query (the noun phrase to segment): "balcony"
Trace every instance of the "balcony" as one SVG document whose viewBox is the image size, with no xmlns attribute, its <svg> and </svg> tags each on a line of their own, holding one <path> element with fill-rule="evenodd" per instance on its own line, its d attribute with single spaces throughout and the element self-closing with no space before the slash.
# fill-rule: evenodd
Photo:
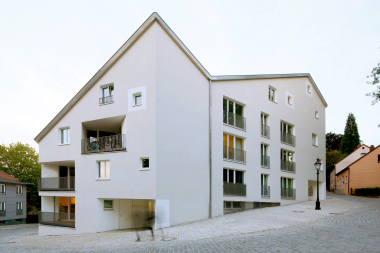
<svg viewBox="0 0 380 253">
<path fill-rule="evenodd" d="M 113 96 L 108 96 L 100 98 L 99 99 L 99 104 L 104 104 L 113 103 L 114 101 L 114 100 Z"/>
<path fill-rule="evenodd" d="M 39 224 L 56 226 L 67 227 L 75 228 L 75 213 L 65 213 L 45 212 L 39 212 L 38 215 Z"/>
<path fill-rule="evenodd" d="M 225 110 L 223 112 L 223 123 L 239 128 L 245 130 L 246 128 L 246 118 L 240 115 L 234 114 Z"/>
<path fill-rule="evenodd" d="M 296 139 L 296 137 L 295 136 L 282 131 L 281 132 L 281 142 L 283 142 L 284 143 L 295 147 Z"/>
<path fill-rule="evenodd" d="M 261 158 L 261 166 L 263 167 L 270 168 L 270 157 L 268 156 L 262 155 Z"/>
<path fill-rule="evenodd" d="M 22 215 L 23 213 L 23 209 L 16 209 L 16 215 Z"/>
<path fill-rule="evenodd" d="M 296 164 L 297 163 L 284 160 L 281 160 L 281 171 L 292 172 L 292 173 L 296 173 Z"/>
<path fill-rule="evenodd" d="M 6 216 L 6 210 L 0 210 L 0 216 Z"/>
<path fill-rule="evenodd" d="M 39 191 L 74 191 L 75 189 L 75 177 L 47 177 L 45 178 L 38 178 L 38 187 Z"/>
<path fill-rule="evenodd" d="M 107 136 L 96 138 L 92 137 L 90 138 L 82 139 L 82 154 L 96 153 L 103 152 L 122 151 L 126 150 L 125 139 L 125 135 L 123 134 L 118 134 L 120 135 L 115 135 Z"/>
<path fill-rule="evenodd" d="M 262 124 L 261 127 L 261 136 L 268 138 L 270 138 L 270 127 L 266 125 Z"/>
<path fill-rule="evenodd" d="M 281 198 L 284 199 L 296 199 L 296 189 L 285 188 L 281 188 Z"/>
<path fill-rule="evenodd" d="M 265 198 L 269 198 L 270 196 L 270 186 L 262 185 L 261 186 L 261 197 Z"/>
<path fill-rule="evenodd" d="M 224 181 L 223 188 L 223 193 L 224 195 L 241 196 L 246 196 L 246 184 L 237 183 L 225 182 Z"/>
<path fill-rule="evenodd" d="M 237 149 L 225 146 L 223 148 L 223 158 L 226 159 L 232 160 L 240 162 L 246 162 L 246 151 L 244 150 Z"/>
</svg>

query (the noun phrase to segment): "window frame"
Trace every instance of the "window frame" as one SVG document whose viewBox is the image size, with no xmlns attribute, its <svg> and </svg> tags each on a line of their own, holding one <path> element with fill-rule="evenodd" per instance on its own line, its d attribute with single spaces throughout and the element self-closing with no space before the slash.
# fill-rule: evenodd
<svg viewBox="0 0 380 253">
<path fill-rule="evenodd" d="M 97 179 L 100 180 L 110 180 L 110 172 L 111 168 L 110 164 L 110 160 L 100 160 L 98 161 L 97 162 Z M 101 175 L 101 164 L 104 163 L 104 175 L 105 176 Z M 109 172 L 108 170 L 109 177 L 107 177 L 107 163 L 109 163 Z"/>
<path fill-rule="evenodd" d="M 314 133 L 312 133 L 312 145 L 316 147 L 318 147 L 318 135 Z"/>
<path fill-rule="evenodd" d="M 113 200 L 105 199 L 103 201 L 103 210 L 114 210 L 114 204 L 113 206 L 114 202 Z M 106 207 L 105 204 L 106 206 L 106 201 L 110 201 L 111 203 L 111 207 Z"/>
<path fill-rule="evenodd" d="M 307 81 L 306 82 L 306 94 L 311 97 L 313 96 L 313 91 L 312 86 L 313 88 L 312 84 Z"/>
<path fill-rule="evenodd" d="M 70 136 L 71 138 L 70 131 L 70 127 L 68 126 L 66 127 L 60 127 L 59 130 L 59 143 L 57 144 L 62 145 L 70 145 Z M 64 131 L 66 131 L 66 140 L 64 140 Z"/>
<path fill-rule="evenodd" d="M 23 189 L 22 185 L 16 185 L 16 195 L 18 196 L 22 196 L 23 194 Z"/>
<path fill-rule="evenodd" d="M 23 210 L 23 203 L 21 200 L 20 202 L 16 202 L 16 210 Z M 20 207 L 22 208 L 19 208 Z"/>
<path fill-rule="evenodd" d="M 270 85 L 269 84 L 268 93 L 268 100 L 272 102 L 277 103 L 277 97 L 276 93 L 277 89 Z M 273 96 L 271 96 L 271 91 L 273 91 Z"/>
<path fill-rule="evenodd" d="M 245 182 L 245 172 L 247 171 L 234 169 L 232 168 L 224 167 L 223 170 L 223 182 L 237 184 L 243 184 L 244 186 Z M 237 171 L 242 173 L 242 181 L 241 183 L 237 182 L 237 175 L 236 173 Z M 229 171 L 233 171 L 233 180 L 234 181 L 230 182 L 229 178 L 230 180 L 230 175 Z M 227 170 L 227 176 L 226 180 L 228 181 L 224 181 L 224 170 Z"/>
<path fill-rule="evenodd" d="M 285 93 L 285 97 L 286 101 L 285 99 L 286 106 L 290 107 L 290 108 L 294 109 L 295 97 L 294 95 L 287 91 Z"/>
<path fill-rule="evenodd" d="M 140 160 L 140 171 L 149 170 L 150 170 L 150 161 L 149 157 L 141 157 Z M 148 167 L 144 167 L 144 160 L 148 160 Z"/>
<path fill-rule="evenodd" d="M 0 201 L 0 211 L 6 211 L 6 201 Z"/>
<path fill-rule="evenodd" d="M 101 99 L 102 103 L 99 103 L 99 105 L 104 105 L 114 103 L 114 92 L 115 90 L 114 83 L 109 83 L 100 86 L 100 98 L 98 99 Z M 104 96 L 104 90 L 108 89 L 108 96 Z M 106 97 L 110 97 L 110 99 L 106 101 L 109 101 L 107 102 L 102 102 L 104 101 Z"/>
<path fill-rule="evenodd" d="M 141 106 L 142 104 L 142 92 L 135 92 L 137 93 L 133 93 L 133 107 L 137 106 Z M 137 98 L 140 98 L 140 102 L 138 105 L 137 101 Z"/>
<path fill-rule="evenodd" d="M 317 111 L 315 111 L 315 118 L 318 119 L 319 119 L 319 112 Z"/>
<path fill-rule="evenodd" d="M 5 195 L 6 193 L 6 185 L 4 184 L 0 184 L 0 195 Z M 3 192 L 2 190 L 3 188 Z"/>
<path fill-rule="evenodd" d="M 223 151 L 225 146 L 226 148 L 227 147 L 227 154 L 228 152 L 228 148 L 238 149 L 236 147 L 236 138 L 238 138 L 242 140 L 241 143 L 241 149 L 240 149 L 244 155 L 244 161 L 237 160 L 229 158 L 224 158 L 223 156 L 223 160 L 227 161 L 231 161 L 239 163 L 246 164 L 246 153 L 244 147 L 245 149 L 245 139 L 247 138 L 240 136 L 231 134 L 227 132 L 223 132 Z M 232 137 L 232 141 L 233 143 L 232 147 L 230 147 L 230 137 Z M 226 135 L 226 146 L 224 144 L 224 135 Z"/>
</svg>

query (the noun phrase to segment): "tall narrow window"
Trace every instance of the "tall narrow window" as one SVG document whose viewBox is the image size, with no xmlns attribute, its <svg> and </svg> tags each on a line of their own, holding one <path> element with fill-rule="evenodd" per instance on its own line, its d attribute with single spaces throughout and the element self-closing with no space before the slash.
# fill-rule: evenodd
<svg viewBox="0 0 380 253">
<path fill-rule="evenodd" d="M 380 163 L 380 154 L 378 154 L 378 163 Z"/>
<path fill-rule="evenodd" d="M 261 166 L 264 167 L 269 168 L 269 162 L 268 145 L 263 143 L 261 145 Z"/>
<path fill-rule="evenodd" d="M 244 143 L 244 139 L 234 136 L 227 134 L 223 134 L 223 158 L 233 160 L 245 162 L 245 158 Z"/>
<path fill-rule="evenodd" d="M 295 199 L 296 195 L 294 187 L 293 183 L 294 185 L 293 179 L 289 178 L 281 177 L 281 197 L 287 199 Z"/>
<path fill-rule="evenodd" d="M 134 106 L 138 106 L 142 105 L 142 96 L 140 91 L 139 93 L 137 93 L 133 94 L 134 100 Z"/>
<path fill-rule="evenodd" d="M 0 194 L 5 194 L 5 184 L 0 184 Z"/>
<path fill-rule="evenodd" d="M 312 145 L 314 146 L 318 146 L 318 140 L 317 135 L 313 133 L 312 136 Z"/>
<path fill-rule="evenodd" d="M 270 190 L 268 181 L 269 181 L 268 179 L 269 175 L 263 174 L 261 174 L 261 196 L 264 197 L 269 197 L 270 195 Z"/>
<path fill-rule="evenodd" d="M 60 144 L 69 144 L 70 142 L 70 128 L 61 128 L 60 131 Z"/>
<path fill-rule="evenodd" d="M 16 195 L 22 195 L 22 186 L 21 185 L 17 185 L 16 188 Z"/>
<path fill-rule="evenodd" d="M 268 122 L 268 119 L 269 115 L 262 113 L 261 114 L 261 135 L 268 138 L 270 137 L 270 130 Z"/>
<path fill-rule="evenodd" d="M 22 215 L 23 213 L 23 207 L 22 202 L 16 202 L 16 215 Z"/>
<path fill-rule="evenodd" d="M 295 173 L 295 168 L 296 170 L 294 159 L 294 153 L 291 151 L 286 150 L 282 149 L 281 152 L 281 170 L 284 171 L 291 172 Z"/>
<path fill-rule="evenodd" d="M 6 208 L 5 210 L 6 207 L 5 202 L 0 202 L 0 216 L 5 216 L 6 214 Z"/>
<path fill-rule="evenodd" d="M 269 100 L 273 102 L 276 102 L 276 96 L 275 92 L 276 94 L 276 89 L 274 87 L 270 86 L 269 87 Z"/>
<path fill-rule="evenodd" d="M 292 146 L 295 146 L 294 126 L 291 125 L 287 123 L 283 122 L 281 122 L 281 142 L 283 142 Z"/>
<path fill-rule="evenodd" d="M 110 161 L 100 161 L 102 162 L 98 162 L 99 170 L 99 172 L 98 177 L 101 178 L 110 178 Z"/>
</svg>

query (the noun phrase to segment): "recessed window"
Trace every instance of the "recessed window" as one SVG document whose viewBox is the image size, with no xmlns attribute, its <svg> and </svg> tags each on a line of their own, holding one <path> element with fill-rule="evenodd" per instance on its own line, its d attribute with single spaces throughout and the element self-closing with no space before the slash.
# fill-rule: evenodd
<svg viewBox="0 0 380 253">
<path fill-rule="evenodd" d="M 23 213 L 23 207 L 22 202 L 16 202 L 16 215 L 22 215 Z"/>
<path fill-rule="evenodd" d="M 269 115 L 264 113 L 261 113 L 261 136 L 263 136 L 269 138 L 270 138 L 270 134 L 269 121 Z"/>
<path fill-rule="evenodd" d="M 22 195 L 22 186 L 18 185 L 16 185 L 16 195 Z"/>
<path fill-rule="evenodd" d="M 6 215 L 6 211 L 5 213 L 6 210 L 6 207 L 5 202 L 0 202 L 0 216 L 5 216 Z"/>
<path fill-rule="evenodd" d="M 261 166 L 264 167 L 269 168 L 270 163 L 269 156 L 269 145 L 264 143 L 262 143 L 261 146 Z"/>
<path fill-rule="evenodd" d="M 293 109 L 294 109 L 294 95 L 289 92 L 286 92 L 285 102 L 287 106 Z"/>
<path fill-rule="evenodd" d="M 242 129 L 246 129 L 246 126 L 245 117 L 243 117 L 244 107 L 245 106 L 237 102 L 233 101 L 228 98 L 223 98 L 223 123 Z"/>
<path fill-rule="evenodd" d="M 5 184 L 0 184 L 0 194 L 5 194 Z"/>
<path fill-rule="evenodd" d="M 269 175 L 265 174 L 261 174 L 261 196 L 264 197 L 270 197 L 269 179 Z"/>
<path fill-rule="evenodd" d="M 269 87 L 269 100 L 273 102 L 276 102 L 276 89 L 274 87 L 270 86 Z"/>
<path fill-rule="evenodd" d="M 314 146 L 318 146 L 318 140 L 317 135 L 313 133 L 312 136 L 312 145 Z"/>
<path fill-rule="evenodd" d="M 138 106 L 142 105 L 142 96 L 140 91 L 139 93 L 137 93 L 133 94 L 134 100 L 134 106 Z"/>
<path fill-rule="evenodd" d="M 102 179 L 103 178 L 110 178 L 110 161 L 101 161 L 99 162 L 98 163 L 98 178 Z"/>
<path fill-rule="evenodd" d="M 365 155 L 367 153 L 361 153 L 361 157 Z"/>
<path fill-rule="evenodd" d="M 311 93 L 311 86 L 309 85 L 307 85 L 307 91 L 310 95 Z"/>
<path fill-rule="evenodd" d="M 59 144 L 69 144 L 70 142 L 70 128 L 68 127 L 64 128 L 60 128 L 59 130 L 59 133 L 60 137 Z"/>
<path fill-rule="evenodd" d="M 315 111 L 315 118 L 319 119 L 319 115 L 318 111 Z"/>
<path fill-rule="evenodd" d="M 114 85 L 106 85 L 101 87 L 101 98 L 99 100 L 99 104 L 105 104 L 114 102 Z"/>
<path fill-rule="evenodd" d="M 104 209 L 113 209 L 113 200 L 104 200 Z"/>
<path fill-rule="evenodd" d="M 313 94 L 312 95 L 313 91 L 312 84 L 308 82 L 306 82 L 306 94 L 310 96 L 311 98 Z"/>
<path fill-rule="evenodd" d="M 292 97 L 290 96 L 288 96 L 287 101 L 289 105 L 292 105 Z"/>
<path fill-rule="evenodd" d="M 378 163 L 380 163 L 380 153 L 378 156 Z"/>
<path fill-rule="evenodd" d="M 290 124 L 285 122 L 281 122 L 281 142 L 291 145 L 291 146 L 295 146 L 295 138 L 294 131 L 295 127 L 291 125 Z"/>
<path fill-rule="evenodd" d="M 246 159 L 246 153 L 244 149 L 244 139 L 239 137 L 223 133 L 223 158 L 229 160 L 233 160 L 243 162 L 245 163 Z"/>
<path fill-rule="evenodd" d="M 230 169 L 225 169 L 227 168 L 223 169 L 223 182 L 239 184 L 244 184 L 244 172 L 242 171 Z"/>
<path fill-rule="evenodd" d="M 148 170 L 149 168 L 149 158 L 141 158 L 141 169 L 144 170 Z"/>
</svg>

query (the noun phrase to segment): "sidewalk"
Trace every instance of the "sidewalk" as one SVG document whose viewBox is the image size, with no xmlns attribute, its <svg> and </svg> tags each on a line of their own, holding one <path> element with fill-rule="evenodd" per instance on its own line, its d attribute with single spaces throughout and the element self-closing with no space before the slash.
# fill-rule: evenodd
<svg viewBox="0 0 380 253">
<path fill-rule="evenodd" d="M 133 245 L 134 244 L 147 244 L 160 241 L 189 241 L 196 242 L 202 239 L 244 234 L 293 226 L 305 223 L 312 223 L 322 218 L 343 213 L 355 207 L 354 203 L 337 198 L 331 199 L 328 193 L 328 199 L 320 202 L 322 210 L 316 211 L 314 201 L 282 206 L 250 210 L 221 216 L 210 219 L 194 222 L 172 226 L 164 229 L 155 231 L 155 236 L 153 241 L 149 231 L 140 231 L 141 242 L 136 242 L 136 232 L 127 230 L 117 230 L 91 234 L 68 235 L 52 236 L 39 236 L 33 234 L 15 239 L 14 242 L 25 247 L 37 247 L 58 249 L 67 247 L 67 242 L 70 242 L 70 248 L 79 250 L 85 248 L 88 250 L 98 250 L 102 248 Z"/>
</svg>

